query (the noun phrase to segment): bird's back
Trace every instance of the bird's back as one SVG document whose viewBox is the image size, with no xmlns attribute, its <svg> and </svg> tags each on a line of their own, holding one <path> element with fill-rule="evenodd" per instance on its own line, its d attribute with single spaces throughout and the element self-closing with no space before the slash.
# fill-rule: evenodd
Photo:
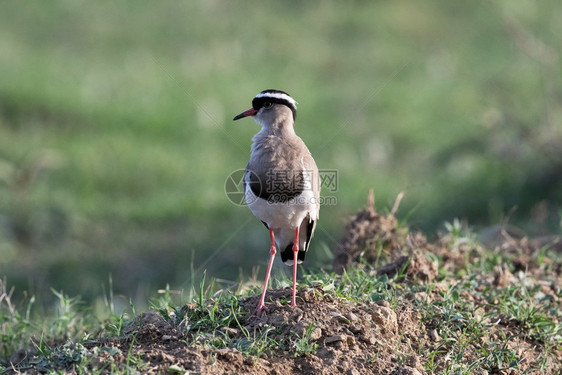
<svg viewBox="0 0 562 375">
<path fill-rule="evenodd" d="M 316 182 L 318 174 L 316 164 L 309 151 L 301 138 L 295 135 L 289 138 L 272 135 L 262 135 L 258 133 L 254 139 L 251 157 L 246 168 L 250 173 L 250 186 L 255 195 L 271 202 L 285 202 L 302 194 L 305 189 L 317 190 L 311 184 Z"/>
<path fill-rule="evenodd" d="M 291 137 L 281 137 L 273 135 L 266 135 L 258 133 L 254 138 L 251 158 L 247 166 L 245 184 L 247 202 L 250 209 L 268 228 L 273 228 L 276 234 L 276 242 L 281 252 L 281 258 L 285 263 L 292 264 L 293 258 L 292 246 L 294 241 L 294 231 L 297 225 L 300 229 L 299 252 L 299 263 L 303 260 L 315 228 L 315 223 L 319 215 L 320 180 L 317 166 L 308 149 L 300 137 L 295 135 Z"/>
</svg>

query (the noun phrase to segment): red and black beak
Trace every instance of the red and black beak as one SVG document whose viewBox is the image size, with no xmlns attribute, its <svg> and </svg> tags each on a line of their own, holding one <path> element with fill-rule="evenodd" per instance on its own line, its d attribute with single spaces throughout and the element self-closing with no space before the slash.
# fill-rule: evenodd
<svg viewBox="0 0 562 375">
<path fill-rule="evenodd" d="M 234 117 L 233 120 L 237 120 L 248 116 L 254 116 L 257 114 L 258 110 L 252 108 Z"/>
</svg>

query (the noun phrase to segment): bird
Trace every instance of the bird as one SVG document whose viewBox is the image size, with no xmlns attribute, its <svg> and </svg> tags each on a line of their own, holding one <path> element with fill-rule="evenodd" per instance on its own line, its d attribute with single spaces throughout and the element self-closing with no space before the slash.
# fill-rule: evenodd
<svg viewBox="0 0 562 375">
<path fill-rule="evenodd" d="M 293 267 L 293 280 L 291 306 L 296 306 L 296 291 L 297 265 L 303 262 L 319 218 L 320 200 L 320 182 L 319 171 L 315 161 L 305 143 L 295 132 L 294 127 L 297 111 L 297 102 L 287 93 L 280 90 L 269 89 L 260 92 L 253 99 L 251 108 L 234 117 L 233 121 L 250 116 L 261 126 L 261 130 L 253 136 L 250 157 L 244 173 L 244 195 L 246 203 L 251 211 L 265 226 L 269 230 L 270 242 L 270 256 L 261 298 L 253 315 L 260 316 L 266 310 L 265 297 L 273 262 L 278 248 L 282 261 L 287 265 Z"/>
</svg>

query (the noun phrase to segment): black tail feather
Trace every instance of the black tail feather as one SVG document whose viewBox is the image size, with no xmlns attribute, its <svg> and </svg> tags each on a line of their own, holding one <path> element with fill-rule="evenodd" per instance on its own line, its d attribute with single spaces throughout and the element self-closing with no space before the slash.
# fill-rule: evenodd
<svg viewBox="0 0 562 375">
<path fill-rule="evenodd" d="M 294 260 L 294 255 L 292 247 L 293 247 L 293 243 L 290 243 L 281 253 L 281 258 L 284 263 L 289 260 Z M 299 263 L 304 261 L 305 257 L 306 251 L 302 250 L 299 249 L 297 256 L 297 262 Z"/>
</svg>

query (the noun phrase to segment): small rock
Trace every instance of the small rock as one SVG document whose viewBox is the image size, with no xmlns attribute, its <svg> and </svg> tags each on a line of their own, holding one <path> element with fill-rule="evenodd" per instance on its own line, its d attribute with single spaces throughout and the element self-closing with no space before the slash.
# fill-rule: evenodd
<svg viewBox="0 0 562 375">
<path fill-rule="evenodd" d="M 175 362 L 175 358 L 172 356 L 168 354 L 164 353 L 159 353 L 157 356 L 158 361 L 162 362 L 163 363 L 171 363 Z"/>
<path fill-rule="evenodd" d="M 416 369 L 409 366 L 404 366 L 395 370 L 392 374 L 393 375 L 422 375 L 422 373 Z"/>
<path fill-rule="evenodd" d="M 330 316 L 334 319 L 340 322 L 348 324 L 350 323 L 350 320 L 341 314 L 337 312 L 330 312 Z"/>
<path fill-rule="evenodd" d="M 335 336 L 330 336 L 325 339 L 325 343 L 328 345 L 329 344 L 335 344 L 335 343 L 344 341 L 345 337 L 344 335 L 333 335 Z"/>
<path fill-rule="evenodd" d="M 294 312 L 291 317 L 291 320 L 296 323 L 297 322 L 299 322 L 303 317 L 303 312 L 300 308 L 296 307 L 293 308 Z"/>
<path fill-rule="evenodd" d="M 168 341 L 172 339 L 172 336 L 170 335 L 163 335 L 161 339 L 163 340 L 161 341 Z"/>
<path fill-rule="evenodd" d="M 395 334 L 398 330 L 397 317 L 396 313 L 388 307 L 378 306 L 372 311 L 372 318 L 375 323 L 380 326 L 383 332 Z"/>
<path fill-rule="evenodd" d="M 387 307 L 385 308 L 390 308 L 390 303 L 388 301 L 384 300 L 381 300 L 376 302 L 376 303 L 378 306 Z"/>
<path fill-rule="evenodd" d="M 142 313 L 140 316 L 140 321 L 141 319 L 142 324 L 146 325 L 149 324 L 155 324 L 161 320 L 161 316 L 157 311 L 151 310 L 150 311 Z"/>
<path fill-rule="evenodd" d="M 407 358 L 406 363 L 407 365 L 420 371 L 422 368 L 423 370 L 423 365 L 420 359 L 421 358 L 416 355 L 412 355 Z"/>
<path fill-rule="evenodd" d="M 428 332 L 428 334 L 429 336 L 432 341 L 437 341 L 441 340 L 441 338 L 438 333 L 436 329 L 433 329 Z"/>
<path fill-rule="evenodd" d="M 358 321 L 359 318 L 352 312 L 348 312 L 350 313 L 346 314 L 347 319 L 351 322 L 355 322 Z"/>
<path fill-rule="evenodd" d="M 250 356 L 251 357 L 247 357 L 244 361 L 245 364 L 248 365 L 252 366 L 256 363 L 256 359 L 255 358 Z"/>
<path fill-rule="evenodd" d="M 335 353 L 333 349 L 331 348 L 323 347 L 318 351 L 317 356 L 321 359 L 322 359 L 324 363 L 328 364 L 328 365 L 332 363 Z"/>
<path fill-rule="evenodd" d="M 346 375 L 358 375 L 362 374 L 356 369 L 353 368 L 349 369 L 346 373 Z"/>
<path fill-rule="evenodd" d="M 354 337 L 352 336 L 346 336 L 346 341 L 349 348 L 352 349 L 355 347 L 356 342 Z"/>
<path fill-rule="evenodd" d="M 303 293 L 303 300 L 306 302 L 310 302 L 314 301 L 314 291 L 312 290 L 305 290 Z"/>
<path fill-rule="evenodd" d="M 315 341 L 320 339 L 322 335 L 322 331 L 321 328 L 317 327 L 315 327 L 312 331 L 310 335 L 310 340 Z"/>
<path fill-rule="evenodd" d="M 377 343 L 377 339 L 376 338 L 372 333 L 368 332 L 360 338 L 364 339 L 362 340 L 364 341 L 370 345 L 374 345 Z"/>
<path fill-rule="evenodd" d="M 306 319 L 304 319 L 300 321 L 293 327 L 294 334 L 295 332 L 299 337 L 303 337 L 308 329 L 312 323 L 312 322 Z"/>
</svg>

